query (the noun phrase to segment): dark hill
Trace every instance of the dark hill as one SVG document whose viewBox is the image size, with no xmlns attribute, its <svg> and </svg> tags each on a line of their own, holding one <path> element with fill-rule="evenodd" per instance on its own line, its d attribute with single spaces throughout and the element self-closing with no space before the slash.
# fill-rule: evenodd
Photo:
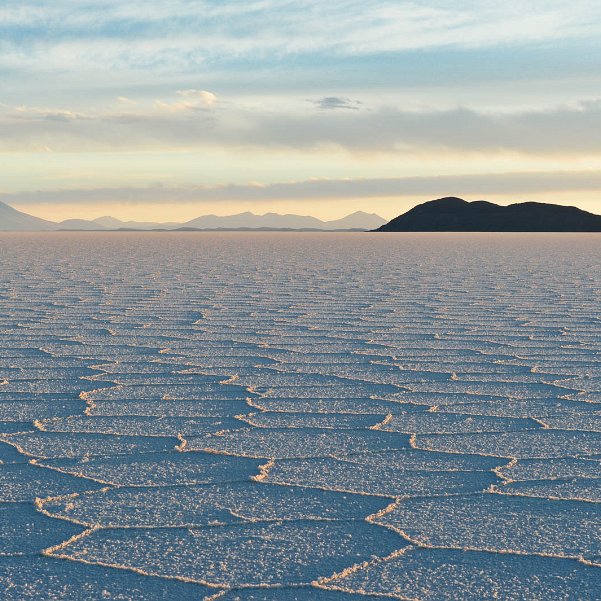
<svg viewBox="0 0 601 601">
<path fill-rule="evenodd" d="M 530 202 L 501 206 L 485 201 L 468 202 L 460 198 L 448 197 L 424 203 L 417 206 L 406 213 L 395 218 L 375 231 L 394 232 L 442 231 L 520 232 L 601 232 L 601 217 L 578 208 L 542 203 Z"/>
</svg>

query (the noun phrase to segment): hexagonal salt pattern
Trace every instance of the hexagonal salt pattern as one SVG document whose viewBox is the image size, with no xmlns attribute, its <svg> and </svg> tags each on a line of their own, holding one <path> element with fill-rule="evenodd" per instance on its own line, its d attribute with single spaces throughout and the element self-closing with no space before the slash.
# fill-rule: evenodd
<svg viewBox="0 0 601 601">
<path fill-rule="evenodd" d="M 238 601 L 357 601 L 361 599 L 480 600 L 596 600 L 601 598 L 600 498 L 601 466 L 601 248 L 597 236 L 299 234 L 57 233 L 53 234 L 0 234 L 0 523 L 0 589 L 7 600 L 174 599 Z"/>
</svg>

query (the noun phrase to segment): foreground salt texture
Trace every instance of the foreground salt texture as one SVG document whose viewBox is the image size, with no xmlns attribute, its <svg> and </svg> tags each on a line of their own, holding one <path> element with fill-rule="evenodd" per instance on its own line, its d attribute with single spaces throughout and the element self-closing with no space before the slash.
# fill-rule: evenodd
<svg viewBox="0 0 601 601">
<path fill-rule="evenodd" d="M 484 599 L 601 600 L 601 354 L 601 237 L 595 235 L 157 234 L 112 234 L 0 235 L 0 461 L 0 589 L 4 599 L 202 599 L 239 600 Z"/>
</svg>

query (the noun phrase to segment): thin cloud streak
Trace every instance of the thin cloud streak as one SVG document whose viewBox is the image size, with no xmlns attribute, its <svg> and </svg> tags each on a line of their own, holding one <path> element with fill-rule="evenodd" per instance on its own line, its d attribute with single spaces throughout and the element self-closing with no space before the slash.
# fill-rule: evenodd
<svg viewBox="0 0 601 601">
<path fill-rule="evenodd" d="M 303 113 L 244 108 L 231 105 L 220 108 L 214 93 L 194 90 L 179 95 L 179 102 L 156 102 L 154 110 L 87 113 L 65 110 L 19 107 L 0 116 L 0 152 L 31 151 L 41 147 L 60 152 L 151 149 L 160 150 L 202 148 L 244 148 L 312 150 L 334 146 L 353 152 L 384 153 L 401 153 L 444 151 L 492 153 L 513 152 L 544 156 L 592 155 L 601 153 L 601 138 L 598 134 L 598 125 L 601 121 L 601 102 L 590 102 L 571 107 L 511 113 L 486 113 L 464 108 L 442 111 L 405 111 L 394 107 L 354 110 L 325 110 L 314 108 Z"/>
<path fill-rule="evenodd" d="M 317 108 L 325 110 L 335 110 L 339 109 L 354 110 L 358 110 L 359 106 L 361 103 L 345 97 L 325 97 L 312 102 Z"/>
<path fill-rule="evenodd" d="M 476 174 L 429 177 L 416 177 L 330 180 L 322 179 L 264 185 L 253 183 L 241 185 L 174 187 L 133 187 L 21 192 L 9 194 L 0 194 L 0 200 L 9 203 L 63 203 L 84 204 L 100 202 L 143 203 L 181 203 L 203 201 L 235 201 L 239 202 L 274 201 L 311 201 L 323 199 L 337 200 L 344 199 L 423 196 L 427 198 L 451 194 L 471 196 L 502 195 L 527 195 L 557 192 L 601 191 L 601 170 L 580 171 Z"/>
</svg>

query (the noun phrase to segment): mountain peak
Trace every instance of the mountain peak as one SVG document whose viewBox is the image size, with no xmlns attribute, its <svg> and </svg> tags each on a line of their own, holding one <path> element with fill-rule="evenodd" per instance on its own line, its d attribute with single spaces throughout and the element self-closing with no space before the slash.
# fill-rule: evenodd
<svg viewBox="0 0 601 601">
<path fill-rule="evenodd" d="M 97 218 L 93 219 L 94 222 L 102 226 L 107 227 L 121 227 L 124 222 L 111 216 L 104 216 Z"/>
<path fill-rule="evenodd" d="M 430 210 L 433 208 L 440 211 L 455 210 L 460 210 L 465 208 L 472 203 L 457 197 L 444 197 L 438 199 L 432 200 L 419 205 L 415 207 L 411 210 Z"/>
<path fill-rule="evenodd" d="M 376 217 L 380 218 L 377 214 L 373 213 L 369 213 L 361 210 L 358 210 L 348 215 L 346 218 L 357 217 Z"/>
</svg>

